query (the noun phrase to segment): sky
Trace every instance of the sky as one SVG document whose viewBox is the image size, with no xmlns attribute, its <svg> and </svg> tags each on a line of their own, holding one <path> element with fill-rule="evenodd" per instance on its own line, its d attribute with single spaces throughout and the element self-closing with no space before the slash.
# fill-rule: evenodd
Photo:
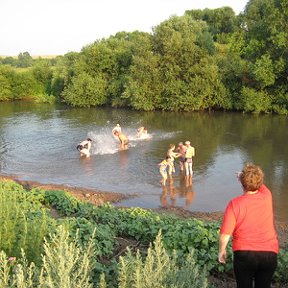
<svg viewBox="0 0 288 288">
<path fill-rule="evenodd" d="M 63 55 L 71 51 L 80 52 L 83 47 L 96 41 L 114 35 L 118 32 L 122 31 L 131 32 L 136 30 L 151 33 L 153 27 L 175 15 L 179 16 L 183 16 L 186 10 L 198 9 L 203 9 L 207 8 L 212 9 L 228 6 L 232 8 L 237 15 L 244 10 L 248 0 L 173 0 L 0 0 L 0 56 L 16 56 L 20 53 L 27 52 L 32 56 L 40 55 Z"/>
</svg>

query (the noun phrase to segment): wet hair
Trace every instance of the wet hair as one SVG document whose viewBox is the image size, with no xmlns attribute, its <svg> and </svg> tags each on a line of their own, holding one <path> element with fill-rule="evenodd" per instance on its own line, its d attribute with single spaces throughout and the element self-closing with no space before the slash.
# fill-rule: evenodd
<svg viewBox="0 0 288 288">
<path fill-rule="evenodd" d="M 92 143 L 92 139 L 90 138 L 85 139 L 88 141 L 91 141 Z"/>
<path fill-rule="evenodd" d="M 172 158 L 170 156 L 166 156 L 165 160 L 166 159 L 167 160 Z"/>
<path fill-rule="evenodd" d="M 255 165 L 251 163 L 249 163 L 245 165 L 242 171 L 239 176 L 239 179 L 245 192 L 248 191 L 254 191 L 258 190 L 263 183 L 264 174 L 260 167 Z"/>
</svg>

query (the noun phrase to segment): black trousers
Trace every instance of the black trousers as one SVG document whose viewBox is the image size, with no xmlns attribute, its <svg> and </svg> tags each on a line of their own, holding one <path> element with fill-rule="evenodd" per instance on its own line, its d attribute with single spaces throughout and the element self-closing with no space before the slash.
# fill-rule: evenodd
<svg viewBox="0 0 288 288">
<path fill-rule="evenodd" d="M 259 251 L 234 251 L 234 260 L 233 262 L 235 275 L 237 284 L 237 288 L 270 288 L 273 274 L 275 272 L 277 265 L 277 254 L 273 252 Z M 253 281 L 256 284 L 253 287 Z"/>
</svg>

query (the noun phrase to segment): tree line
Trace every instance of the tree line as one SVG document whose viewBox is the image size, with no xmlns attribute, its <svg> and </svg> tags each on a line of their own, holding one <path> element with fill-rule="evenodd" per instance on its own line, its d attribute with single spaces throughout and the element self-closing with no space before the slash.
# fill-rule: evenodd
<svg viewBox="0 0 288 288">
<path fill-rule="evenodd" d="M 173 16 L 153 28 L 152 34 L 139 31 L 129 32 L 119 32 L 109 38 L 98 40 L 82 48 L 81 52 L 71 52 L 53 59 L 32 59 L 28 52 L 20 53 L 17 60 L 10 57 L 0 58 L 0 100 L 17 100 L 30 98 L 40 101 L 51 102 L 57 100 L 71 105 L 84 107 L 97 106 L 125 107 L 137 110 L 152 111 L 156 110 L 175 111 L 228 110 L 258 113 L 267 113 L 288 114 L 288 93 L 287 89 L 288 69 L 288 25 L 286 20 L 288 15 L 288 0 L 250 0 L 242 13 L 236 15 L 230 6 L 216 9 L 188 10 L 181 16 Z"/>
</svg>

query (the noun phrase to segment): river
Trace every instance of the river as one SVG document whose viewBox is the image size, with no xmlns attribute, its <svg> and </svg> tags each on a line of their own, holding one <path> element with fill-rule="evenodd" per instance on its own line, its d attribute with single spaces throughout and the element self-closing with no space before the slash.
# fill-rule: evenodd
<svg viewBox="0 0 288 288">
<path fill-rule="evenodd" d="M 242 193 L 240 184 L 236 178 L 236 172 L 240 170 L 247 161 L 261 166 L 265 174 L 265 183 L 272 190 L 276 220 L 288 222 L 288 157 L 287 138 L 288 117 L 273 115 L 251 115 L 227 112 L 180 113 L 156 112 L 140 112 L 121 109 L 99 108 L 73 108 L 58 104 L 54 105 L 38 104 L 26 102 L 14 102 L 12 103 L 0 103 L 0 175 L 17 175 L 20 179 L 36 181 L 46 184 L 62 184 L 75 187 L 82 187 L 138 195 L 119 204 L 125 206 L 137 206 L 146 208 L 167 207 L 180 207 L 193 211 L 223 211 L 229 200 Z M 176 144 L 189 140 L 196 151 L 193 166 L 193 183 L 187 182 L 179 170 L 178 160 L 176 160 L 176 173 L 163 190 L 160 184 L 161 178 L 157 164 L 164 159 L 170 143 Z M 129 150 L 119 151 L 117 142 L 113 137 L 110 130 L 119 122 L 123 131 L 130 139 Z M 75 146 L 87 137 L 93 138 L 92 155 L 89 159 L 80 158 Z M 149 135 L 143 139 L 137 138 L 136 131 L 139 126 L 147 126 Z"/>
</svg>

